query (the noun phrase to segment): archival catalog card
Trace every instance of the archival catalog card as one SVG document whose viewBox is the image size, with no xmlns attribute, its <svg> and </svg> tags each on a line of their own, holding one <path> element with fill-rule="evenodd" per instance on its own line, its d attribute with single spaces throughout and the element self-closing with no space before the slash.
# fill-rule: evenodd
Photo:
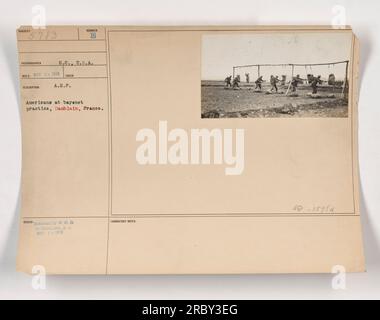
<svg viewBox="0 0 380 320">
<path fill-rule="evenodd" d="M 225 274 L 258 273 L 328 273 L 339 268 L 348 272 L 365 271 L 360 219 L 357 144 L 358 42 L 351 29 L 332 29 L 328 27 L 142 27 L 104 26 L 52 26 L 45 29 L 22 27 L 17 30 L 21 97 L 23 153 L 22 182 L 22 210 L 17 270 L 30 273 L 38 266 L 50 274 Z"/>
</svg>

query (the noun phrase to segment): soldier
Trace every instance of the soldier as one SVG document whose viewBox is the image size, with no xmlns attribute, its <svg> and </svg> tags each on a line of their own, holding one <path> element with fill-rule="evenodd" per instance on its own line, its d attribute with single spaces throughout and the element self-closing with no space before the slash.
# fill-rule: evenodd
<svg viewBox="0 0 380 320">
<path fill-rule="evenodd" d="M 264 80 L 263 81 L 263 76 L 261 76 L 255 81 L 256 87 L 255 85 L 255 90 L 258 89 L 261 91 L 262 89 L 262 85 L 261 85 Z"/>
<path fill-rule="evenodd" d="M 240 86 L 239 87 L 240 79 L 240 75 L 237 75 L 233 80 L 233 82 L 232 87 L 235 88 L 239 88 Z"/>
<path fill-rule="evenodd" d="M 270 82 L 271 87 L 270 91 L 272 91 L 273 87 L 274 80 L 274 76 L 272 74 L 270 77 L 269 83 Z"/>
<path fill-rule="evenodd" d="M 272 86 L 270 91 L 276 90 L 274 91 L 278 92 L 277 82 L 278 83 L 280 81 L 278 76 L 274 77 L 272 74 L 270 81 L 271 82 L 271 86 Z"/>
<path fill-rule="evenodd" d="M 227 87 L 227 88 L 232 86 L 231 82 L 232 76 L 231 75 L 225 78 L 225 87 Z"/>
<path fill-rule="evenodd" d="M 293 78 L 291 82 L 292 92 L 296 92 L 298 85 L 298 84 L 303 82 L 303 79 L 301 79 L 299 74 L 297 74 L 297 76 Z"/>
<path fill-rule="evenodd" d="M 313 82 L 312 80 L 311 86 L 313 90 L 312 89 L 312 94 L 317 94 L 317 89 L 319 84 L 322 84 L 321 76 L 319 75 L 318 77 L 314 77 Z"/>
</svg>

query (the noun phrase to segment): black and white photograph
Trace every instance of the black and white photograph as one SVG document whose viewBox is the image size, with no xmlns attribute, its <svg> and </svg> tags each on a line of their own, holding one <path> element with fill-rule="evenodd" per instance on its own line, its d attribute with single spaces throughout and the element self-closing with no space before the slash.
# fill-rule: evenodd
<svg viewBox="0 0 380 320">
<path fill-rule="evenodd" d="M 287 117 L 348 117 L 350 63 L 349 59 L 352 39 L 349 34 L 336 32 L 331 34 L 322 33 L 282 34 L 275 35 L 268 33 L 249 34 L 245 33 L 239 34 L 207 35 L 202 38 L 202 47 L 201 114 L 202 118 L 264 118 Z"/>
</svg>

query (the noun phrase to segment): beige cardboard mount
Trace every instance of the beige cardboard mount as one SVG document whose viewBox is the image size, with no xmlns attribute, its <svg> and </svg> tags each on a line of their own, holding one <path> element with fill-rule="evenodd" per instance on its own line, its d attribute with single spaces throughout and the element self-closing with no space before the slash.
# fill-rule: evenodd
<svg viewBox="0 0 380 320">
<path fill-rule="evenodd" d="M 22 123 L 22 207 L 17 270 L 30 273 L 39 265 L 49 274 L 230 274 L 253 273 L 328 273 L 341 265 L 348 273 L 365 271 L 360 219 L 357 146 L 357 125 L 359 44 L 350 28 L 334 29 L 324 26 L 156 27 L 108 26 L 50 26 L 45 29 L 21 27 L 17 30 L 19 58 Z M 213 71 L 217 74 L 225 61 L 245 55 L 241 46 L 227 56 L 222 56 L 236 43 L 252 36 L 252 63 L 262 63 L 260 54 L 273 57 L 267 63 L 295 63 L 284 59 L 287 55 L 300 62 L 325 62 L 328 56 L 342 49 L 341 43 L 348 46 L 348 105 L 345 117 L 318 117 L 318 109 L 313 109 L 316 116 L 242 117 L 212 119 L 200 117 L 208 88 L 200 84 Z M 141 142 L 136 141 L 136 133 L 145 127 L 158 134 L 160 121 L 166 121 L 168 131 L 178 127 L 189 133 L 193 128 L 244 129 L 244 170 L 241 175 L 226 175 L 224 164 L 140 165 L 136 159 L 136 151 Z M 225 50 L 216 50 L 217 37 L 228 37 Z M 249 93 L 219 89 L 218 94 L 231 95 Z"/>
</svg>

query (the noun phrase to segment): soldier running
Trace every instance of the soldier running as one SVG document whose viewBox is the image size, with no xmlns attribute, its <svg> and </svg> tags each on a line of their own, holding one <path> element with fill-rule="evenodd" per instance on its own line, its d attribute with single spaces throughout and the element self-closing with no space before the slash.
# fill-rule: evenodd
<svg viewBox="0 0 380 320">
<path fill-rule="evenodd" d="M 262 82 L 264 82 L 263 77 L 264 76 L 260 76 L 255 82 L 256 86 L 255 85 L 255 90 L 257 90 L 257 89 L 261 91 L 262 89 Z"/>
<path fill-rule="evenodd" d="M 297 76 L 292 78 L 291 84 L 292 92 L 296 92 L 298 85 L 298 84 L 303 82 L 303 79 L 301 79 L 299 73 Z"/>
<path fill-rule="evenodd" d="M 240 88 L 239 84 L 240 82 L 240 75 L 238 75 L 233 79 L 233 83 L 232 88 Z"/>
<path fill-rule="evenodd" d="M 317 89 L 319 84 L 322 84 L 321 76 L 319 75 L 318 77 L 314 77 L 312 82 L 311 85 L 311 86 L 313 90 L 312 89 L 312 94 L 317 94 Z"/>
<path fill-rule="evenodd" d="M 270 81 L 271 82 L 271 86 L 272 86 L 270 91 L 276 90 L 274 91 L 278 92 L 278 90 L 277 83 L 281 81 L 280 80 L 278 76 L 274 77 L 272 74 Z"/>
<path fill-rule="evenodd" d="M 231 75 L 225 78 L 225 87 L 229 88 L 227 87 L 232 87 L 231 81 L 232 77 Z"/>
</svg>

